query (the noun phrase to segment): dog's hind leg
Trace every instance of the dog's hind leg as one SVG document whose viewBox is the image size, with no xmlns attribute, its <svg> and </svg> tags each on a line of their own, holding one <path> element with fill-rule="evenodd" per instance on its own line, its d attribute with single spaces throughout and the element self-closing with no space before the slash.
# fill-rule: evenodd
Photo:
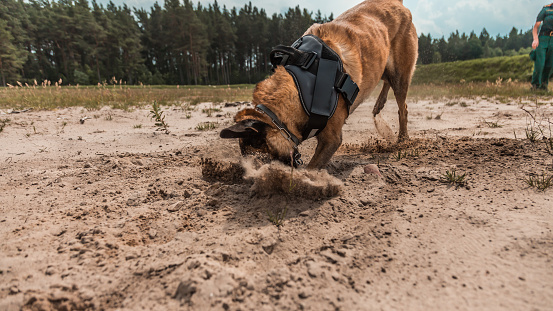
<svg viewBox="0 0 553 311">
<path fill-rule="evenodd" d="M 407 129 L 408 117 L 407 105 L 406 100 L 409 87 L 414 72 L 418 51 L 418 40 L 415 28 L 412 26 L 405 30 L 405 32 L 396 36 L 392 43 L 391 55 L 392 61 L 387 66 L 385 74 L 393 90 L 398 105 L 399 125 L 398 142 L 409 138 Z"/>
<path fill-rule="evenodd" d="M 396 100 L 398 105 L 399 125 L 398 142 L 409 139 L 407 128 L 408 116 L 407 105 L 406 101 L 408 89 L 410 81 L 410 76 L 406 77 L 398 77 L 401 79 L 395 83 L 397 87 L 392 86 Z"/>
<path fill-rule="evenodd" d="M 379 95 L 375 105 L 373 109 L 373 116 L 374 116 L 378 115 L 383 108 L 387 100 L 389 90 L 391 86 L 388 82 L 389 81 L 384 80 L 383 88 L 382 89 Z"/>
<path fill-rule="evenodd" d="M 401 65 L 398 64 L 393 72 L 395 74 L 388 75 L 390 84 L 395 96 L 398 107 L 399 125 L 398 142 L 409 139 L 407 128 L 408 118 L 407 104 L 406 101 L 410 83 L 413 73 L 416 60 L 416 53 L 413 53 L 414 57 L 411 59 L 402 59 Z"/>
</svg>

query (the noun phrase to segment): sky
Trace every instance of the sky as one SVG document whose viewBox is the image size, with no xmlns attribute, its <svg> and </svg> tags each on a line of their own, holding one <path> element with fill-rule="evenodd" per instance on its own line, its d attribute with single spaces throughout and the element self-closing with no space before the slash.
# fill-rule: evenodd
<svg viewBox="0 0 553 311">
<path fill-rule="evenodd" d="M 435 39 L 443 36 L 447 39 L 450 33 L 456 31 L 468 33 L 474 31 L 479 35 L 484 27 L 492 36 L 508 34 L 513 27 L 525 31 L 533 27 L 537 15 L 543 6 L 553 2 L 553 0 L 544 1 L 536 0 L 491 0 L 487 1 L 479 0 L 404 0 L 404 5 L 412 11 L 413 20 L 419 34 L 431 34 Z M 266 10 L 269 15 L 285 12 L 289 7 L 294 7 L 299 4 L 301 8 L 305 8 L 313 12 L 320 10 L 325 16 L 333 13 L 335 17 L 349 8 L 363 1 L 357 0 L 294 0 L 258 1 L 252 0 L 253 5 Z M 141 7 L 148 10 L 156 0 L 112 0 L 114 4 L 119 5 L 125 3 L 130 7 Z M 239 8 L 244 6 L 249 0 L 217 0 L 220 6 L 226 5 L 229 9 L 233 7 Z M 205 7 L 215 0 L 193 0 L 193 4 L 200 2 Z M 106 4 L 110 0 L 97 0 L 98 3 Z M 164 0 L 158 0 L 159 4 L 163 5 Z"/>
</svg>

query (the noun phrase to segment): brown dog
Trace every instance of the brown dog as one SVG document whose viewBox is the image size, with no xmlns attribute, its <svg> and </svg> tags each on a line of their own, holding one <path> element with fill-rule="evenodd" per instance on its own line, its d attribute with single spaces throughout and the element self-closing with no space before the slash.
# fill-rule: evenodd
<svg viewBox="0 0 553 311">
<path fill-rule="evenodd" d="M 315 153 L 307 167 L 311 169 L 319 169 L 327 164 L 342 142 L 342 128 L 348 115 L 367 99 L 381 79 L 385 82 L 373 110 L 373 116 L 377 116 L 385 104 L 390 87 L 394 92 L 399 108 L 399 140 L 408 139 L 406 97 L 417 59 L 418 39 L 410 11 L 404 7 L 402 0 L 367 0 L 340 15 L 334 21 L 324 24 L 314 24 L 304 33 L 317 36 L 340 57 L 343 63 L 343 69 L 359 87 L 358 97 L 350 107 L 341 95 L 335 110 L 323 130 L 316 135 L 318 142 Z M 267 153 L 275 158 L 290 164 L 290 157 L 297 146 L 288 138 L 269 115 L 258 109 L 246 109 L 237 113 L 234 119 L 237 124 L 221 131 L 221 138 L 240 138 L 240 146 L 243 154 L 256 152 Z M 253 104 L 268 107 L 293 136 L 300 137 L 309 120 L 308 116 L 304 111 L 294 79 L 283 66 L 276 66 L 275 71 L 269 78 L 257 84 L 253 94 Z"/>
</svg>

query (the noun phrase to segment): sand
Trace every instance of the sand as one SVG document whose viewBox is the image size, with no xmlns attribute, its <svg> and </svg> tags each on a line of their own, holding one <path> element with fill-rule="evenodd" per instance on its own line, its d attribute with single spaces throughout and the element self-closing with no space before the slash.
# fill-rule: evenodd
<svg viewBox="0 0 553 311">
<path fill-rule="evenodd" d="M 351 116 L 344 128 L 344 143 L 325 171 L 310 173 L 297 169 L 295 194 L 287 191 L 289 171 L 275 164 L 252 166 L 242 165 L 237 142 L 218 138 L 218 130 L 198 131 L 195 125 L 206 121 L 219 122 L 219 130 L 231 122 L 231 116 L 246 105 L 226 108 L 210 118 L 201 113 L 201 107 L 187 119 L 185 110 L 164 107 L 170 135 L 156 131 L 146 109 L 89 111 L 79 108 L 9 114 L 9 110 L 0 110 L 0 118 L 12 120 L 0 135 L 0 310 L 339 310 L 550 310 L 553 305 L 553 188 L 543 192 L 528 187 L 523 179 L 552 168 L 552 158 L 541 144 L 524 140 L 527 116 L 519 107 L 520 99 L 504 102 L 480 99 L 409 101 L 410 142 L 399 146 L 380 141 L 371 116 L 372 103 L 365 103 Z M 442 182 L 444 172 L 452 169 L 467 174 L 467 183 L 459 187 Z M 383 119 L 397 132 L 397 107 L 392 99 L 383 112 Z M 313 153 L 315 141 L 311 139 L 299 148 L 306 162 Z M 286 209 L 283 225 L 278 228 L 267 216 Z M 540 112 L 553 119 L 553 107 L 548 102 Z"/>
</svg>

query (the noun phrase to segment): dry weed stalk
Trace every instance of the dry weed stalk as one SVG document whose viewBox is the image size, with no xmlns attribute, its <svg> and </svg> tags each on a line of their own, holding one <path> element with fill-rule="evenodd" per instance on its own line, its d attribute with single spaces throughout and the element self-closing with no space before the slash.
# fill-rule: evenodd
<svg viewBox="0 0 553 311">
<path fill-rule="evenodd" d="M 528 185 L 529 186 L 537 189 L 541 191 L 544 191 L 553 186 L 553 174 L 548 176 L 546 172 L 544 171 L 541 175 L 533 176 L 532 175 L 525 179 L 525 181 Z"/>
<path fill-rule="evenodd" d="M 523 107 L 520 108 L 529 116 L 531 120 L 527 122 L 526 133 L 526 137 L 532 142 L 537 142 L 541 138 L 545 145 L 546 150 L 549 154 L 553 156 L 553 131 L 552 126 L 553 122 L 549 118 L 545 119 L 545 117 L 541 115 L 541 120 L 537 120 L 536 116 L 539 114 L 537 107 L 533 113 L 529 111 Z"/>
<path fill-rule="evenodd" d="M 281 228 L 284 223 L 288 209 L 288 202 L 286 202 L 284 208 L 279 211 L 275 214 L 274 214 L 267 210 L 268 219 L 271 223 L 277 227 L 279 239 L 280 239 Z M 293 163 L 294 161 L 293 152 L 291 152 L 290 155 L 291 162 L 290 179 L 288 190 L 286 196 L 286 201 L 288 201 L 289 197 L 293 191 L 297 184 L 296 185 L 293 181 L 294 166 Z"/>
</svg>

